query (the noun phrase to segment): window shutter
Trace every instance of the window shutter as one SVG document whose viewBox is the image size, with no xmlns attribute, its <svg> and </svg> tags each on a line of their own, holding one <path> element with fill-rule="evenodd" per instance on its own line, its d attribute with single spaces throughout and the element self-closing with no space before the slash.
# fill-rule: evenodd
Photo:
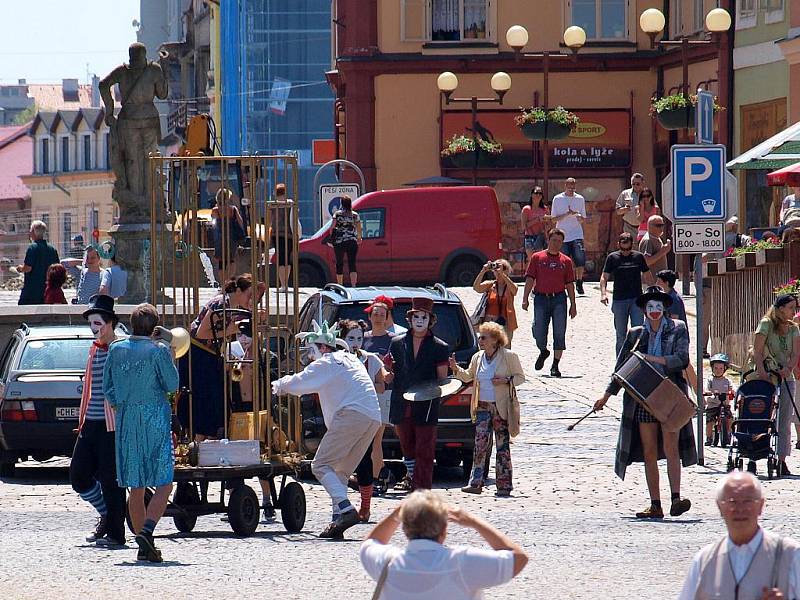
<svg viewBox="0 0 800 600">
<path fill-rule="evenodd" d="M 430 39 L 430 0 L 401 0 L 401 41 L 426 41 Z"/>
</svg>

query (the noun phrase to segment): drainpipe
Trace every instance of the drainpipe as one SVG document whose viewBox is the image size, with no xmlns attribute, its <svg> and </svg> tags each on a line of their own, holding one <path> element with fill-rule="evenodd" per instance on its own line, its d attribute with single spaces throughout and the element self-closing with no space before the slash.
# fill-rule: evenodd
<svg viewBox="0 0 800 600">
<path fill-rule="evenodd" d="M 60 190 L 66 195 L 70 197 L 71 197 L 71 192 L 57 181 L 55 172 L 52 175 L 52 182 L 54 186 Z"/>
</svg>

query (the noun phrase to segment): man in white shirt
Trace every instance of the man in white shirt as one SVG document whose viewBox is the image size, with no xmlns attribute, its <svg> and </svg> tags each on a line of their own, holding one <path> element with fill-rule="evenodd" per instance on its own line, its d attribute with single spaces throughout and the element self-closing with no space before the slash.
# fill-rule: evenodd
<svg viewBox="0 0 800 600">
<path fill-rule="evenodd" d="M 422 490 L 413 493 L 376 526 L 362 545 L 360 553 L 361 562 L 368 574 L 378 582 L 375 596 L 383 600 L 397 600 L 409 598 L 441 600 L 482 598 L 481 590 L 506 583 L 521 572 L 529 558 L 518 545 L 487 522 L 456 507 L 446 506 L 434 491 Z M 444 545 L 447 534 L 448 521 L 475 530 L 490 546 L 492 550 L 461 547 L 449 547 Z M 390 545 L 391 536 L 401 524 L 409 543 L 405 549 Z"/>
<path fill-rule="evenodd" d="M 565 180 L 565 192 L 556 195 L 553 199 L 551 210 L 551 217 L 555 219 L 557 227 L 563 231 L 565 235 L 562 252 L 572 259 L 575 269 L 576 280 L 575 286 L 579 294 L 584 295 L 583 280 L 583 275 L 585 263 L 584 235 L 582 227 L 582 223 L 586 218 L 585 198 L 576 192 L 576 180 L 570 177 Z"/>
<path fill-rule="evenodd" d="M 331 497 L 333 509 L 332 520 L 319 537 L 341 539 L 345 530 L 359 522 L 358 513 L 347 497 L 347 480 L 361 460 L 381 425 L 381 415 L 374 384 L 359 358 L 350 352 L 346 342 L 339 338 L 337 329 L 329 329 L 324 321 L 321 328 L 313 321 L 314 330 L 297 336 L 306 343 L 305 350 L 310 353 L 312 360 L 304 370 L 294 375 L 287 375 L 272 383 L 272 392 L 277 395 L 287 394 L 300 395 L 317 392 L 327 430 L 320 443 L 311 465 L 312 472 Z M 337 346 L 343 346 L 344 350 L 337 350 Z"/>
<path fill-rule="evenodd" d="M 786 196 L 781 203 L 780 218 L 780 224 L 785 226 L 792 221 L 797 221 L 800 210 L 800 195 L 796 186 L 791 188 L 792 193 Z M 798 226 L 795 222 L 792 226 Z"/>
<path fill-rule="evenodd" d="M 636 208 L 639 202 L 639 194 L 645 185 L 644 178 L 641 173 L 634 173 L 631 178 L 631 187 L 622 191 L 619 195 L 616 202 L 616 214 L 622 217 L 623 221 L 623 231 L 631 234 L 636 240 L 639 226 L 639 219 Z"/>
<path fill-rule="evenodd" d="M 800 544 L 791 538 L 778 536 L 761 528 L 758 522 L 764 506 L 764 500 L 759 480 L 748 472 L 734 471 L 722 479 L 717 489 L 717 504 L 728 531 L 727 537 L 704 548 L 695 556 L 678 600 L 693 600 L 697 598 L 756 598 L 760 600 L 797 599 L 800 595 Z"/>
</svg>

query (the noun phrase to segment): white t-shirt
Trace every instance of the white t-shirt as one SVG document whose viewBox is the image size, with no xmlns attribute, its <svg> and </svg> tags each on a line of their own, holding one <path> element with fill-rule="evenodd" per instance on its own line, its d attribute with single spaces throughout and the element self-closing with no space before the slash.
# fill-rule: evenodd
<svg viewBox="0 0 800 600">
<path fill-rule="evenodd" d="M 377 581 L 386 562 L 392 558 L 380 600 L 406 600 L 410 598 L 417 600 L 470 600 L 484 598 L 481 590 L 506 583 L 513 578 L 514 556 L 510 550 L 477 549 L 464 547 L 448 547 L 431 540 L 410 540 L 406 548 L 382 544 L 369 538 L 361 545 L 360 558 L 363 566 L 372 579 Z"/>
<path fill-rule="evenodd" d="M 380 423 L 381 415 L 376 393 L 372 379 L 360 359 L 350 352 L 341 350 L 327 353 L 307 366 L 304 370 L 296 374 L 284 376 L 276 382 L 277 392 L 298 395 L 317 393 L 326 426 L 330 427 L 336 412 L 344 408 L 355 410 Z"/>
<path fill-rule="evenodd" d="M 568 196 L 564 193 L 560 193 L 553 198 L 551 210 L 551 216 L 556 217 L 567 214 L 571 209 L 586 218 L 585 200 L 583 196 L 576 193 L 572 196 Z M 570 242 L 584 237 L 582 226 L 575 215 L 571 215 L 567 217 L 557 221 L 556 227 L 564 231 L 565 235 L 565 242 Z"/>
<path fill-rule="evenodd" d="M 489 362 L 484 352 L 479 363 L 476 377 L 480 385 L 480 400 L 486 402 L 495 403 L 495 395 L 494 386 L 492 382 L 497 369 L 498 362 L 496 355 L 494 360 Z"/>
</svg>

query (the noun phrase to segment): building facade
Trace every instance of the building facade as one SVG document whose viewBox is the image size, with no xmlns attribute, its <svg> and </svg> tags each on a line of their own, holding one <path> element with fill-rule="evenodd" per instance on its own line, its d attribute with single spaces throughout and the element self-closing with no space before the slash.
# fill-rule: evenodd
<svg viewBox="0 0 800 600">
<path fill-rule="evenodd" d="M 48 239 L 63 256 L 72 245 L 72 238 L 80 233 L 87 244 L 96 231 L 102 241 L 108 238 L 108 231 L 118 217 L 118 209 L 112 197 L 114 179 L 109 160 L 109 130 L 104 121 L 104 110 L 97 108 L 82 108 L 77 110 L 62 110 L 54 112 L 40 112 L 31 124 L 30 133 L 33 139 L 33 174 L 21 178 L 31 192 L 31 219 L 44 221 L 48 226 Z"/>
<path fill-rule="evenodd" d="M 800 3 L 796 0 L 738 0 L 736 4 L 735 41 L 733 56 L 735 101 L 732 112 L 736 134 L 733 139 L 734 155 L 739 155 L 786 128 L 788 124 L 789 80 L 789 66 L 777 41 L 788 38 L 792 3 L 800 10 Z M 774 226 L 778 218 L 778 204 L 782 198 L 781 190 L 769 187 L 766 181 L 767 169 L 743 169 L 737 172 L 740 183 L 740 219 L 742 227 Z"/>
<path fill-rule="evenodd" d="M 222 149 L 225 154 L 236 155 L 244 153 L 280 154 L 293 153 L 297 155 L 299 166 L 298 189 L 289 192 L 298 202 L 305 231 L 311 231 L 316 222 L 312 188 L 317 167 L 312 163 L 313 140 L 331 138 L 333 129 L 333 97 L 323 75 L 331 67 L 331 0 L 231 0 L 220 4 L 220 20 Z"/>
<path fill-rule="evenodd" d="M 17 125 L 19 126 L 0 127 L 0 281 L 7 275 L 7 265 L 18 264 L 23 259 L 28 243 L 28 233 L 31 219 L 30 214 L 31 191 L 23 182 L 21 177 L 30 174 L 33 169 L 33 160 L 32 139 L 29 133 L 29 125 Z"/>
<path fill-rule="evenodd" d="M 527 201 L 531 185 L 541 183 L 543 175 L 542 145 L 525 140 L 512 122 L 520 107 L 541 105 L 544 86 L 542 58 L 518 57 L 506 42 L 506 30 L 517 23 L 529 30 L 528 52 L 567 52 L 561 33 L 572 24 L 582 26 L 588 40 L 575 59 L 549 60 L 549 107 L 560 105 L 578 113 L 583 123 L 565 141 L 549 144 L 550 197 L 561 190 L 565 176 L 577 177 L 579 190 L 590 204 L 586 243 L 597 258 L 613 243 L 608 224 L 614 201 L 633 172 L 642 172 L 660 199 L 660 181 L 669 170 L 669 144 L 688 140 L 688 132 L 666 132 L 649 115 L 651 97 L 679 91 L 683 75 L 680 49 L 651 47 L 649 37 L 639 29 L 639 16 L 646 8 L 659 8 L 667 18 L 665 39 L 704 37 L 704 16 L 718 4 L 730 10 L 730 2 L 707 0 L 555 0 L 544 3 L 521 0 L 402 0 L 394 3 L 371 0 L 337 0 L 334 24 L 336 63 L 328 78 L 337 96 L 339 154 L 358 164 L 365 173 L 368 189 L 397 188 L 408 182 L 438 174 L 470 181 L 473 171 L 456 167 L 439 157 L 445 140 L 455 133 L 471 134 L 469 105 L 445 104 L 437 88 L 437 75 L 448 70 L 458 75 L 459 84 L 453 97 L 491 97 L 490 80 L 493 73 L 503 70 L 513 77 L 502 106 L 479 104 L 478 124 L 504 145 L 503 159 L 478 168 L 478 182 L 495 186 L 509 233 L 503 244 L 520 246 L 521 238 L 511 222 L 518 222 L 519 204 Z M 689 90 L 703 87 L 715 93 L 723 106 L 730 106 L 732 91 L 730 76 L 731 33 L 720 35 L 719 44 L 694 45 L 687 52 Z M 717 119 L 717 140 L 729 145 L 731 125 L 723 112 Z"/>
</svg>

